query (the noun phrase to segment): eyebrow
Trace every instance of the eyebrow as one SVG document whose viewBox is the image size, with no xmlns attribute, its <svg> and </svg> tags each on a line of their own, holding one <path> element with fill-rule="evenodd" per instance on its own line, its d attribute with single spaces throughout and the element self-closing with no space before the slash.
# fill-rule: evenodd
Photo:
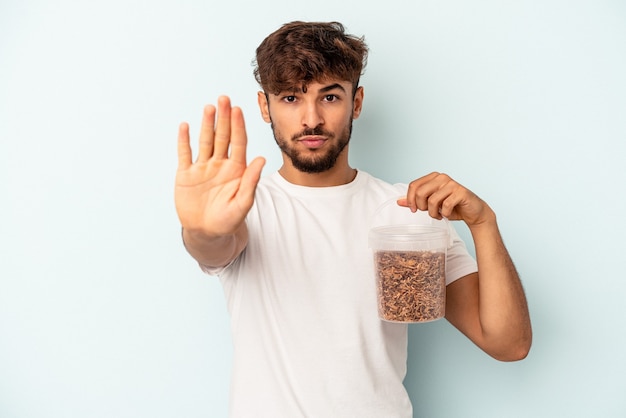
<svg viewBox="0 0 626 418">
<path fill-rule="evenodd" d="M 336 83 L 322 88 L 318 91 L 321 93 L 324 93 L 338 88 L 339 89 L 343 91 L 345 93 L 346 91 L 343 86 L 338 83 Z"/>
<path fill-rule="evenodd" d="M 336 83 L 323 87 L 319 89 L 318 93 L 325 93 L 333 90 L 338 89 L 345 93 L 346 91 L 344 87 L 340 84 L 339 83 Z M 300 86 L 299 88 L 295 88 L 291 90 L 294 93 L 301 93 L 304 91 L 303 90 Z"/>
</svg>

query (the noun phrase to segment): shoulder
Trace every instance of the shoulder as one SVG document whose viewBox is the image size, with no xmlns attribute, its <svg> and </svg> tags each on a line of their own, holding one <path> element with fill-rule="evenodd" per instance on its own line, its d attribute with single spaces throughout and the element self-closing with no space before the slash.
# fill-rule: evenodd
<svg viewBox="0 0 626 418">
<path fill-rule="evenodd" d="M 401 183 L 391 183 L 387 181 L 380 178 L 374 176 L 364 171 L 359 171 L 359 176 L 362 180 L 365 187 L 369 190 L 373 189 L 378 190 L 386 194 L 401 196 L 405 195 L 409 184 Z"/>
</svg>

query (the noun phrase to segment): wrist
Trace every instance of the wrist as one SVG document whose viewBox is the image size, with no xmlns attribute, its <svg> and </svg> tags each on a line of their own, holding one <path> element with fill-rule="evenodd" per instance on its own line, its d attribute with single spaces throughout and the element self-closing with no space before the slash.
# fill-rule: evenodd
<svg viewBox="0 0 626 418">
<path fill-rule="evenodd" d="M 224 243 L 232 239 L 235 235 L 234 233 L 226 234 L 214 234 L 201 229 L 194 229 L 190 228 L 182 227 L 182 233 L 183 241 L 187 243 L 204 244 L 209 244 L 213 245 L 217 244 Z"/>
<path fill-rule="evenodd" d="M 498 231 L 497 218 L 495 212 L 487 205 L 480 216 L 472 222 L 465 222 L 472 233 L 472 234 L 481 232 L 486 231 Z"/>
<path fill-rule="evenodd" d="M 183 244 L 186 249 L 200 264 L 210 267 L 221 267 L 226 265 L 242 252 L 247 243 L 247 229 L 244 225 L 235 232 L 222 235 L 210 235 L 203 231 L 190 230 L 182 229 L 182 236 Z"/>
</svg>

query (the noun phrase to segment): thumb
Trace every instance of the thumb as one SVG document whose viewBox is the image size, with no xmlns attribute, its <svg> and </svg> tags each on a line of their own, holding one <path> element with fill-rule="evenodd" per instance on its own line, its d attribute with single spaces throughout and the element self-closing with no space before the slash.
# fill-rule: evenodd
<svg viewBox="0 0 626 418">
<path fill-rule="evenodd" d="M 238 194 L 243 198 L 247 206 L 251 206 L 254 198 L 254 193 L 257 185 L 260 179 L 261 173 L 266 161 L 263 157 L 257 157 L 247 166 L 241 178 Z"/>
<path fill-rule="evenodd" d="M 403 198 L 398 198 L 396 202 L 398 206 L 407 207 L 409 206 L 408 201 L 409 200 L 405 197 L 401 197 Z"/>
</svg>

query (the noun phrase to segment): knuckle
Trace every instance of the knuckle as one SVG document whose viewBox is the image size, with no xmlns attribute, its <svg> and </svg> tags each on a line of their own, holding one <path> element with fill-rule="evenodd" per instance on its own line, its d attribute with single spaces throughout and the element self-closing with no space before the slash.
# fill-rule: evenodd
<svg viewBox="0 0 626 418">
<path fill-rule="evenodd" d="M 444 201 L 441 206 L 441 211 L 449 214 L 452 210 L 454 206 L 452 202 L 446 201 Z"/>
<path fill-rule="evenodd" d="M 416 189 L 415 195 L 417 198 L 421 200 L 425 200 L 429 198 L 428 191 L 424 189 L 418 189 L 417 191 Z"/>
<path fill-rule="evenodd" d="M 444 173 L 440 173 L 439 172 L 438 177 L 447 182 L 453 181 L 452 180 L 452 179 L 448 174 Z"/>
</svg>

